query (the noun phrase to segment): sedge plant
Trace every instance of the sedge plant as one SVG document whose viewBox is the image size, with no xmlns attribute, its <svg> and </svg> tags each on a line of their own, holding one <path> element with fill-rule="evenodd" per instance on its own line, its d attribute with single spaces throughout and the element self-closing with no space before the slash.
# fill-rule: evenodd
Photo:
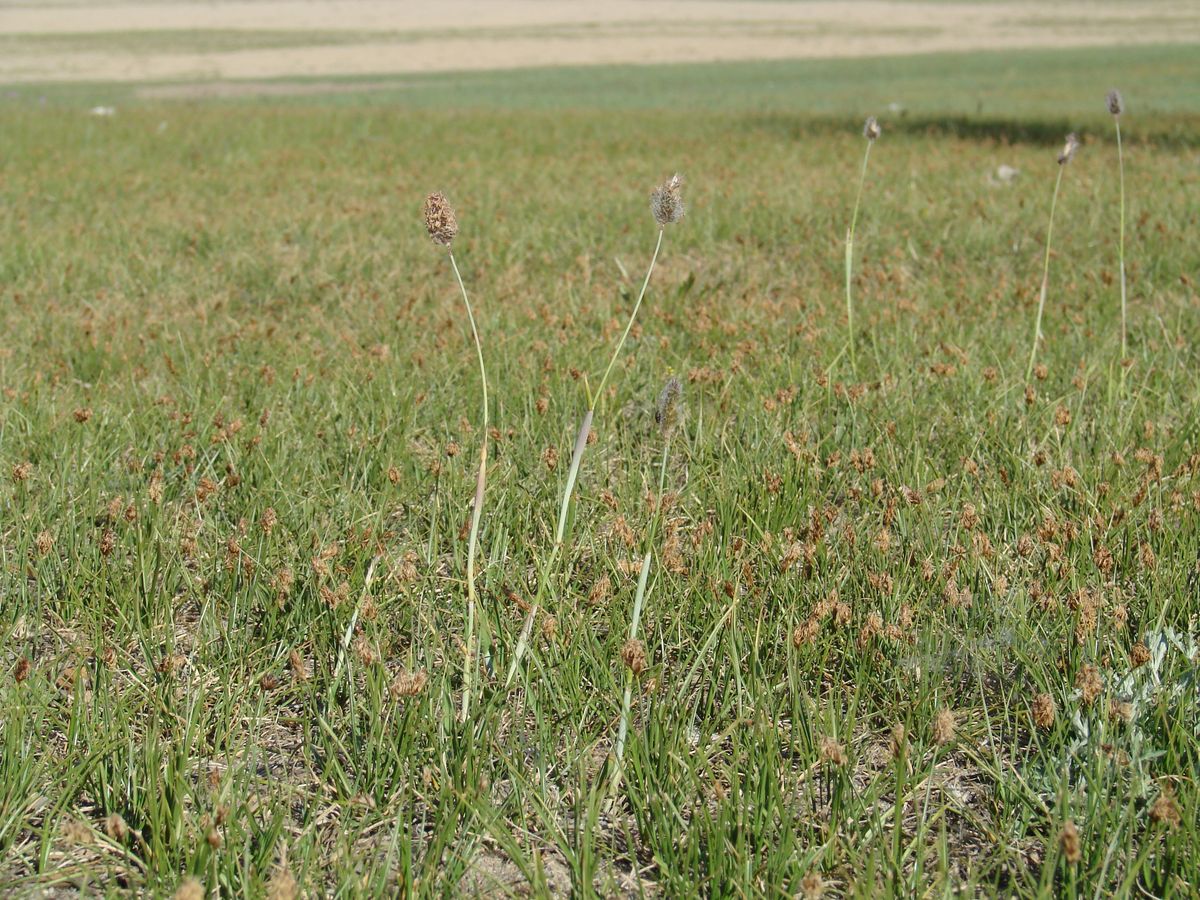
<svg viewBox="0 0 1200 900">
<path fill-rule="evenodd" d="M 539 588 L 524 622 L 506 679 L 506 685 L 512 683 L 527 647 L 531 630 L 545 595 L 548 579 L 558 559 L 565 537 L 571 501 L 592 426 L 596 409 L 641 307 L 663 243 L 666 227 L 681 220 L 686 210 L 682 196 L 683 178 L 676 173 L 651 193 L 651 213 L 659 227 L 655 247 L 638 296 L 624 330 L 615 347 L 595 392 L 589 391 L 589 402 L 576 438 L 561 500 L 552 549 L 539 581 Z"/>
<path fill-rule="evenodd" d="M 1048 279 L 1054 219 L 1059 193 L 1065 168 L 1074 157 L 1079 147 L 1079 140 L 1074 132 L 1066 137 L 1064 145 L 1057 158 L 1058 168 L 1052 200 L 1046 238 L 1043 272 L 1030 356 L 1026 376 L 1027 382 L 1031 379 L 1034 371 L 1038 344 L 1041 334 L 1041 328 L 1048 286 Z"/>
<path fill-rule="evenodd" d="M 471 330 L 479 364 L 482 401 L 482 420 L 479 465 L 469 533 L 466 580 L 467 594 L 467 621 L 461 714 L 464 722 L 469 715 L 472 692 L 472 679 L 477 657 L 476 619 L 477 613 L 476 564 L 479 530 L 486 486 L 486 471 L 488 451 L 489 403 L 486 371 L 480 338 L 472 306 L 452 249 L 453 240 L 458 230 L 457 220 L 453 209 L 442 192 L 434 192 L 426 198 L 423 209 L 426 228 L 433 242 L 445 248 L 461 294 Z"/>
</svg>

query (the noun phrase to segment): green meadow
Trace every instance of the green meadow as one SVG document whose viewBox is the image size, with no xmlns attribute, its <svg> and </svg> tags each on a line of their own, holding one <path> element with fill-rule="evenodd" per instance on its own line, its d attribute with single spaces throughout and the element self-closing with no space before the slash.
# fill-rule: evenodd
<svg viewBox="0 0 1200 900">
<path fill-rule="evenodd" d="M 1193 46 L 802 62 L 518 71 L 343 81 L 341 94 L 155 101 L 130 85 L 19 85 L 0 92 L 0 893 L 9 896 L 234 896 L 1191 897 L 1200 892 L 1200 291 L 1200 62 Z M 470 635 L 466 567 L 481 431 L 479 369 L 454 270 L 425 232 L 421 201 L 440 189 L 458 213 L 454 255 L 473 305 L 488 373 L 490 431 Z M 649 192 L 679 171 L 687 215 L 667 228 L 643 304 L 603 391 L 597 388 L 641 290 L 658 235 Z M 879 117 L 854 238 L 854 365 L 849 353 L 843 244 L 861 169 L 865 115 Z M 1122 89 L 1129 340 L 1121 355 L 1118 148 L 1104 93 Z M 1027 378 L 1059 149 L 1068 130 L 1081 134 L 1079 155 L 1062 170 L 1036 370 Z M 590 401 L 595 418 L 558 545 L 556 529 L 577 430 Z M 656 400 L 670 377 L 683 385 L 673 433 L 656 423 Z"/>
</svg>

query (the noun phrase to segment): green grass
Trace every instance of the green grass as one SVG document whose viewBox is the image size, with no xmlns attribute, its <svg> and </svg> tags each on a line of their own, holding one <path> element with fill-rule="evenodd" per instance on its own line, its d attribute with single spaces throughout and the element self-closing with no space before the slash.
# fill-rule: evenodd
<svg viewBox="0 0 1200 900">
<path fill-rule="evenodd" d="M 21 89 L 0 108 L 0 766 L 0 892 L 172 893 L 187 873 L 227 896 L 262 895 L 280 863 L 311 894 L 793 896 L 815 874 L 845 895 L 1194 896 L 1200 884 L 1197 560 L 1200 556 L 1196 112 L 1182 51 L 1114 51 L 1111 68 L 1100 53 L 971 58 L 974 77 L 1011 69 L 977 115 L 969 77 L 945 89 L 953 59 L 651 69 L 427 78 L 399 108 L 363 101 L 124 105 L 111 120 L 82 115 L 108 88 Z M 470 720 L 460 724 L 467 531 L 475 482 L 478 370 L 453 275 L 419 223 L 421 199 L 444 188 L 462 225 L 454 250 L 479 320 L 494 407 L 478 584 L 492 652 Z M 503 678 L 551 546 L 575 429 L 633 302 L 656 235 L 647 192 L 675 169 L 687 175 L 688 217 L 668 231 L 641 316 L 598 408 L 564 548 L 520 678 L 506 691 Z M 1103 92 L 1125 92 L 1131 365 L 1120 389 L 1115 150 Z M 1084 125 L 1085 144 L 1063 178 L 1039 360 L 1046 378 L 1024 383 L 1056 149 L 1067 125 Z M 842 244 L 861 159 L 860 111 L 881 114 L 856 235 L 857 380 L 847 362 Z M 657 522 L 639 631 L 649 662 L 635 686 L 619 791 L 609 791 L 627 676 L 622 659 L 650 524 Z M 686 415 L 664 459 L 653 403 L 669 374 L 683 380 Z M 1070 863 L 1058 838 L 1068 818 L 1079 827 L 1079 860 Z M 1042 693 L 1057 707 L 1050 728 L 1036 728 L 1031 708 Z M 898 120 L 876 106 L 895 92 L 912 110 Z M 1002 162 L 1021 170 L 1010 186 L 988 178 Z M 1101 691 L 1090 705 L 1080 695 L 1093 665 Z M 953 737 L 934 727 L 941 710 L 953 711 Z M 902 754 L 888 751 L 894 726 L 907 730 Z"/>
</svg>

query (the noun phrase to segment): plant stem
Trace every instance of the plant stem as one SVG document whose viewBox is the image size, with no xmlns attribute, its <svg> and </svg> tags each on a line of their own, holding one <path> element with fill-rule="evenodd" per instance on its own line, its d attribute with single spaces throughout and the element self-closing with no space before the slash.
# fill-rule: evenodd
<svg viewBox="0 0 1200 900">
<path fill-rule="evenodd" d="M 669 458 L 670 434 L 664 444 L 660 471 L 657 513 L 651 522 L 647 538 L 647 551 L 644 558 L 639 578 L 629 634 L 629 640 L 635 640 L 645 597 L 656 531 L 662 516 L 666 469 Z M 627 670 L 620 723 L 614 750 L 615 760 L 615 768 L 611 790 L 615 793 L 618 788 L 622 777 L 623 754 L 626 742 L 631 707 L 634 678 L 632 671 Z"/>
<path fill-rule="evenodd" d="M 468 609 L 462 704 L 462 720 L 468 719 L 476 652 L 475 624 L 477 599 L 475 581 L 475 565 L 479 528 L 485 493 L 488 444 L 489 410 L 486 372 L 480 339 L 472 307 L 452 250 L 447 252 L 461 292 L 470 323 L 480 369 L 482 390 L 482 432 L 479 467 L 469 537 L 467 565 L 467 587 Z"/>
<path fill-rule="evenodd" d="M 628 336 L 641 305 L 650 281 L 662 243 L 665 230 L 665 226 L 660 226 L 655 248 L 639 295 L 627 324 L 610 360 L 595 395 L 593 396 L 590 409 L 594 409 L 603 391 L 605 385 Z"/>
<path fill-rule="evenodd" d="M 1060 164 L 1055 184 L 1046 239 L 1043 277 L 1041 287 L 1030 358 L 1026 376 L 1026 383 L 1031 379 L 1034 368 L 1039 337 L 1041 333 L 1041 327 L 1048 284 L 1048 273 L 1051 250 L 1051 243 L 1055 210 L 1065 164 Z"/>
<path fill-rule="evenodd" d="M 850 225 L 847 231 L 845 250 L 845 286 L 850 354 L 853 373 L 857 374 L 852 297 L 852 283 L 853 247 L 857 218 L 864 186 L 870 152 L 873 142 L 868 140 L 864 157 Z"/>
<path fill-rule="evenodd" d="M 1124 379 L 1124 360 L 1127 354 L 1127 313 L 1126 290 L 1125 251 L 1125 189 L 1123 165 L 1123 152 L 1119 118 L 1115 118 L 1116 133 L 1118 149 L 1120 200 L 1119 244 L 1119 261 L 1121 300 L 1121 361 L 1122 383 Z"/>
<path fill-rule="evenodd" d="M 622 763 L 632 702 L 632 693 L 635 677 L 632 670 L 626 669 L 621 718 L 614 750 L 615 766 L 612 787 L 613 793 L 618 789 L 622 775 Z M 635 640 L 645 596 L 653 550 L 649 549 L 645 554 L 639 578 L 629 634 L 629 641 Z"/>
<path fill-rule="evenodd" d="M 595 410 L 602 396 L 604 389 L 639 311 L 647 290 L 663 241 L 666 226 L 660 226 L 655 248 L 636 302 L 622 335 L 610 359 L 596 392 L 591 396 L 587 410 L 577 436 L 561 501 L 551 556 L 545 572 L 552 573 L 564 540 L 570 504 L 590 432 Z M 506 686 L 511 683 L 527 647 L 529 637 L 544 594 L 544 577 L 522 628 L 506 680 Z"/>
</svg>

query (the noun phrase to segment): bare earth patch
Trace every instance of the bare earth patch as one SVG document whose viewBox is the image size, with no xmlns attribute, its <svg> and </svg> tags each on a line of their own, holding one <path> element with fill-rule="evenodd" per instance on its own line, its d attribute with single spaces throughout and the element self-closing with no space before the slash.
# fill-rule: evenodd
<svg viewBox="0 0 1200 900">
<path fill-rule="evenodd" d="M 610 0 L 604 3 L 563 0 L 449 0 L 436 4 L 355 0 L 327 4 L 292 0 L 203 3 L 187 0 L 169 3 L 0 2 L 0 37 L 7 40 L 0 58 L 0 82 L 230 80 L 369 75 L 567 65 L 690 62 L 890 55 L 953 51 L 1200 41 L 1200 16 L 1193 4 L 1155 0 L 1134 5 L 1105 7 L 1102 15 L 1086 2 L 915 3 L 887 1 L 795 3 L 716 0 Z M 298 33 L 298 45 L 251 47 L 213 45 L 186 51 L 156 44 L 145 32 L 197 31 Z M 38 46 L 36 39 L 48 35 L 90 37 L 76 50 Z M 143 31 L 135 49 L 120 40 Z M 95 37 L 108 35 L 115 46 L 98 46 Z"/>
</svg>

